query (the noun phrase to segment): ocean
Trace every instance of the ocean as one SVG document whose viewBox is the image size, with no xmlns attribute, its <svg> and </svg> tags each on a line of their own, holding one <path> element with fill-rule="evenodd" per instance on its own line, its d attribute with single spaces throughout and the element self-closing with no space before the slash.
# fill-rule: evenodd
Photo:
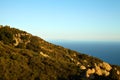
<svg viewBox="0 0 120 80">
<path fill-rule="evenodd" d="M 63 47 L 71 49 L 77 51 L 81 53 L 88 54 L 88 55 L 96 57 L 102 59 L 102 60 L 107 62 L 111 64 L 120 65 L 120 42 L 102 42 L 88 41 L 50 41 L 50 42 L 55 44 L 58 45 L 63 46 Z"/>
</svg>

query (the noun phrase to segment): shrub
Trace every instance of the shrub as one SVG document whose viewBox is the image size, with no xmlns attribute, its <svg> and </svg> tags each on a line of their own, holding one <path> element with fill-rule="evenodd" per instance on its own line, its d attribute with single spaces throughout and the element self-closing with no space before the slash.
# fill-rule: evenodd
<svg viewBox="0 0 120 80">
<path fill-rule="evenodd" d="M 29 42 L 26 46 L 27 49 L 32 50 L 36 52 L 39 52 L 40 50 L 39 39 L 37 37 L 33 36 L 32 38 L 31 36 L 30 44 Z"/>
<path fill-rule="evenodd" d="M 19 43 L 18 46 L 15 47 L 25 49 L 26 48 L 24 43 Z"/>
<path fill-rule="evenodd" d="M 0 31 L 0 40 L 4 42 L 6 44 L 12 43 L 13 39 L 13 34 L 9 27 L 3 27 L 5 28 L 1 28 Z"/>
</svg>

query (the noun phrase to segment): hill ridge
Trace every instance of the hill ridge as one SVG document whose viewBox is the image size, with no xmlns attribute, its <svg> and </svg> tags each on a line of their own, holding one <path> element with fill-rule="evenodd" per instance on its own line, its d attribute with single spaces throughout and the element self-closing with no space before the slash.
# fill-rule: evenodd
<svg viewBox="0 0 120 80">
<path fill-rule="evenodd" d="M 46 41 L 39 37 L 35 36 L 34 36 L 31 34 L 21 30 L 13 28 L 10 28 L 10 26 L 2 26 L 1 24 L 0 29 L 0 79 L 3 80 L 97 80 L 120 80 L 120 67 L 115 65 L 112 65 L 97 58 L 84 54 L 65 48 L 61 46 L 55 45 Z"/>
</svg>

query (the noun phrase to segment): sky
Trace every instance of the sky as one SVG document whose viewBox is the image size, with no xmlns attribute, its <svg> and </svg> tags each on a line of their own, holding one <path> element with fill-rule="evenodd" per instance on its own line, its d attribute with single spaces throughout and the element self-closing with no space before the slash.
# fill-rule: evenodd
<svg viewBox="0 0 120 80">
<path fill-rule="evenodd" d="M 40 37 L 47 40 L 62 40 L 87 41 L 120 41 L 120 0 L 0 0 L 0 24 L 3 25 L 8 25 L 19 29 L 24 30 L 32 34 Z"/>
</svg>

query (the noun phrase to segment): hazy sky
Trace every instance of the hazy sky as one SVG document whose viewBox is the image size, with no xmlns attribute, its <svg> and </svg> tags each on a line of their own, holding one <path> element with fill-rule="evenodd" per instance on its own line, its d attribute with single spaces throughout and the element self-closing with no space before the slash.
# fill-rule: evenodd
<svg viewBox="0 0 120 80">
<path fill-rule="evenodd" d="M 44 39 L 51 40 L 49 39 L 70 40 L 95 40 L 100 40 L 104 41 L 108 40 L 113 41 L 120 41 L 120 0 L 0 0 L 0 24 L 3 25 L 9 25 L 23 30 L 28 31 L 28 32 L 41 37 Z"/>
</svg>

